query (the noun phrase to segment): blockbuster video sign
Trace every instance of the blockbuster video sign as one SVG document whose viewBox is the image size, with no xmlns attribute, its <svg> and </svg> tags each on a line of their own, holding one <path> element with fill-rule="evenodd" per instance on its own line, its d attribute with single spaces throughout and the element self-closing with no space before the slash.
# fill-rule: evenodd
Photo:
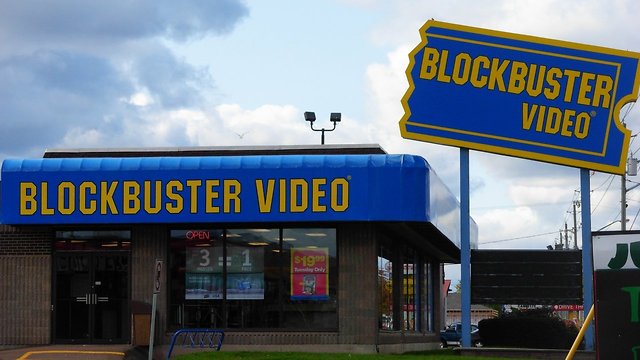
<svg viewBox="0 0 640 360">
<path fill-rule="evenodd" d="M 627 103 L 637 100 L 640 81 L 640 54 L 632 52 L 451 24 L 430 20 L 420 30 L 422 42 L 410 53 L 410 64 L 406 72 L 409 82 L 409 88 L 401 101 L 405 111 L 400 123 L 401 134 L 404 138 L 465 148 L 617 174 L 624 174 L 630 134 L 619 119 L 620 110 Z"/>
</svg>

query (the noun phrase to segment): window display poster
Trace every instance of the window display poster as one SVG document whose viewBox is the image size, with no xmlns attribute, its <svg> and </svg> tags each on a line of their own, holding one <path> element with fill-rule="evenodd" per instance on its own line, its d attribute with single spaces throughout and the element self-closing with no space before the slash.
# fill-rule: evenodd
<svg viewBox="0 0 640 360">
<path fill-rule="evenodd" d="M 208 246 L 206 247 L 187 247 L 186 253 L 185 300 L 223 299 L 223 267 L 226 266 L 227 276 L 226 282 L 227 294 L 227 299 L 244 300 L 264 299 L 264 248 L 237 246 L 228 246 L 226 261 L 223 256 L 223 249 L 219 246 Z"/>
<path fill-rule="evenodd" d="M 185 300 L 209 300 L 222 299 L 223 295 L 223 287 L 222 268 L 216 261 L 216 253 L 222 253 L 221 247 L 205 246 L 207 247 L 190 247 L 186 248 Z"/>
<path fill-rule="evenodd" d="M 264 247 L 230 246 L 227 247 L 227 258 L 226 262 L 227 270 L 227 299 L 234 300 L 260 300 L 264 299 Z"/>
<path fill-rule="evenodd" d="M 328 300 L 329 276 L 329 263 L 328 248 L 292 248 L 291 253 L 291 300 Z"/>
<path fill-rule="evenodd" d="M 222 274 L 191 273 L 186 273 L 185 284 L 185 300 L 211 300 L 222 299 L 223 295 Z"/>
<path fill-rule="evenodd" d="M 227 299 L 232 300 L 260 300 L 264 299 L 264 277 L 263 273 L 228 273 L 227 280 Z"/>
<path fill-rule="evenodd" d="M 222 273 L 222 247 L 204 246 L 206 247 L 186 247 L 186 271 L 189 273 Z"/>
</svg>

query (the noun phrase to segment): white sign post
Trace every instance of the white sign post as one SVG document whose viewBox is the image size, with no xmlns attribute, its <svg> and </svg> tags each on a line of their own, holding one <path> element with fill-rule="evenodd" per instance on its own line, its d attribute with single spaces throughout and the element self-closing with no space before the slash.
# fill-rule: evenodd
<svg viewBox="0 0 640 360">
<path fill-rule="evenodd" d="M 152 360 L 153 358 L 154 345 L 155 331 L 155 325 L 157 302 L 157 298 L 160 291 L 161 283 L 161 274 L 163 265 L 163 261 L 159 259 L 155 259 L 154 276 L 154 285 L 152 302 L 152 306 L 151 323 L 149 345 L 148 360 Z"/>
</svg>

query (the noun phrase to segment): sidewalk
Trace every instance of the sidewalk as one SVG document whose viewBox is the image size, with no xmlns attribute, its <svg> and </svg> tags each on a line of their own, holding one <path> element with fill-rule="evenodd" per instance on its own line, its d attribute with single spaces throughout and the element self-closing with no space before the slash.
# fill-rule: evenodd
<svg viewBox="0 0 640 360">
<path fill-rule="evenodd" d="M 58 359 L 71 360 L 118 360 L 129 359 L 134 360 L 146 358 L 142 356 L 135 348 L 127 344 L 121 344 L 119 345 L 52 345 L 28 347 L 19 347 L 7 349 L 0 348 L 0 360 L 54 360 Z"/>
</svg>

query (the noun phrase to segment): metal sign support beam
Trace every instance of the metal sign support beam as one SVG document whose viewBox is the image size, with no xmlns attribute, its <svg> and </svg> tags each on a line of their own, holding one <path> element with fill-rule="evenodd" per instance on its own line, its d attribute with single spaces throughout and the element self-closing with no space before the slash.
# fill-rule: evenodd
<svg viewBox="0 0 640 360">
<path fill-rule="evenodd" d="M 580 168 L 581 198 L 582 210 L 581 214 L 582 226 L 582 257 L 583 271 L 584 313 L 585 319 L 587 319 L 589 310 L 593 304 L 593 263 L 592 250 L 591 227 L 590 182 L 590 169 Z M 593 326 L 589 326 L 586 331 L 585 336 L 585 350 L 594 350 L 594 330 Z"/>
<path fill-rule="evenodd" d="M 471 347 L 471 295 L 470 240 L 470 191 L 469 148 L 460 148 L 460 189 L 461 243 L 461 257 L 460 261 L 461 267 L 461 329 L 462 333 L 461 346 L 466 347 Z"/>
</svg>

